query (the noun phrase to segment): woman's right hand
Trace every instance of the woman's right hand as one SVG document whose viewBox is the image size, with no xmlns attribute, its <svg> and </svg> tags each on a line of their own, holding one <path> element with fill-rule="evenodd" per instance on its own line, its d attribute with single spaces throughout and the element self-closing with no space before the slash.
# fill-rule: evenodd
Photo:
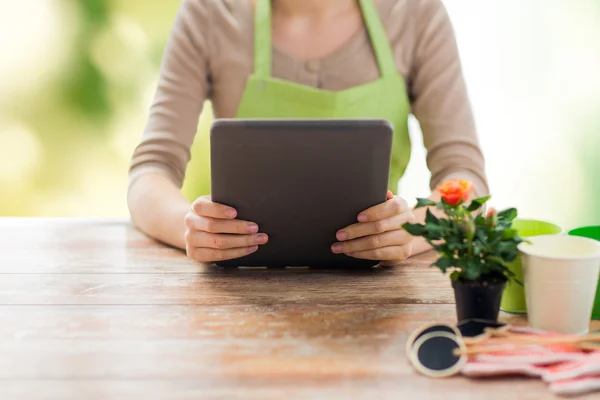
<svg viewBox="0 0 600 400">
<path fill-rule="evenodd" d="M 186 230 L 185 236 L 186 250 L 188 257 L 198 262 L 207 263 L 239 258 L 257 251 L 259 245 L 267 243 L 269 237 L 263 233 L 258 233 L 259 227 L 255 223 L 236 219 L 237 211 L 230 207 L 212 202 L 209 196 L 202 196 L 195 201 L 185 218 Z"/>
</svg>

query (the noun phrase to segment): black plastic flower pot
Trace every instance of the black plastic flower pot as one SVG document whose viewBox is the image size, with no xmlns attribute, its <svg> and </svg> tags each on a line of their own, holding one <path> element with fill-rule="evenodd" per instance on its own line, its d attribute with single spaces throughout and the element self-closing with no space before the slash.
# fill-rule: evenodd
<svg viewBox="0 0 600 400">
<path fill-rule="evenodd" d="M 458 322 L 470 319 L 482 319 L 490 321 L 497 321 L 503 292 L 506 286 L 506 282 L 498 283 L 492 283 L 475 281 L 466 283 L 459 281 L 452 281 L 455 296 L 457 316 Z"/>
</svg>

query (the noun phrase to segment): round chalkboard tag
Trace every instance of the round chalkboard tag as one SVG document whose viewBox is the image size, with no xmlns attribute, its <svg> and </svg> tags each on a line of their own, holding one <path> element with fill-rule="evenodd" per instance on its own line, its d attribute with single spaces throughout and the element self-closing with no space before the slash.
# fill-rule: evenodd
<svg viewBox="0 0 600 400">
<path fill-rule="evenodd" d="M 411 355 L 411 362 L 416 370 L 422 374 L 429 377 L 438 378 L 448 377 L 459 373 L 467 361 L 467 357 L 464 353 L 467 349 L 460 337 L 452 333 L 444 332 L 431 332 L 420 337 L 414 344 Z M 459 356 L 454 353 L 457 349 L 462 352 Z"/>
<path fill-rule="evenodd" d="M 425 325 L 414 331 L 408 339 L 406 345 L 406 352 L 409 359 L 413 347 L 417 340 L 423 336 L 429 333 L 438 332 L 444 332 L 458 336 L 460 336 L 460 331 L 454 326 L 437 323 L 431 324 Z"/>
</svg>

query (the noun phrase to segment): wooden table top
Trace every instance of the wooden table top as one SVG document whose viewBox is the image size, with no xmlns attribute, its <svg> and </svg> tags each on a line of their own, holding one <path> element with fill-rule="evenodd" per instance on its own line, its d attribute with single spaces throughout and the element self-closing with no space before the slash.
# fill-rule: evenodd
<svg viewBox="0 0 600 400">
<path fill-rule="evenodd" d="M 350 271 L 291 269 L 272 270 L 254 269 L 227 270 L 191 262 L 179 251 L 158 244 L 136 231 L 124 220 L 33 219 L 0 219 L 0 398 L 5 399 L 267 399 L 481 399 L 541 399 L 553 397 L 541 381 L 528 379 L 470 380 L 458 377 L 436 381 L 414 373 L 405 356 L 404 347 L 408 335 L 423 324 L 437 321 L 456 322 L 450 281 L 437 270 L 428 267 L 434 255 L 417 256 L 399 268 Z M 501 315 L 504 320 L 524 324 L 520 318 Z M 594 321 L 592 329 L 600 329 L 600 321 Z"/>
</svg>

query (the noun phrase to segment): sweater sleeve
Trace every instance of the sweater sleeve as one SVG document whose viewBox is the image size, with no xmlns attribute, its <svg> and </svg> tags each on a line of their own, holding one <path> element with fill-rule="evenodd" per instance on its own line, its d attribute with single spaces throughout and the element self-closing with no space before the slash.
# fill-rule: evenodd
<svg viewBox="0 0 600 400">
<path fill-rule="evenodd" d="M 418 0 L 416 4 L 415 45 L 413 63 L 410 76 L 409 87 L 413 113 L 420 124 L 427 153 L 427 165 L 431 173 L 430 186 L 432 190 L 444 180 L 457 178 L 470 180 L 474 184 L 476 194 L 480 196 L 488 194 L 489 188 L 485 172 L 484 159 L 479 143 L 471 107 L 463 74 L 453 27 L 446 9 L 440 0 Z"/>
<path fill-rule="evenodd" d="M 209 91 L 208 62 L 208 33 L 207 0 L 184 0 L 179 9 L 164 52 L 157 88 L 142 137 L 133 154 L 130 165 L 129 180 L 130 185 L 140 176 L 149 172 L 163 173 L 171 179 L 178 187 L 182 187 L 186 166 L 190 159 L 190 149 L 197 131 L 199 118 Z"/>
</svg>

